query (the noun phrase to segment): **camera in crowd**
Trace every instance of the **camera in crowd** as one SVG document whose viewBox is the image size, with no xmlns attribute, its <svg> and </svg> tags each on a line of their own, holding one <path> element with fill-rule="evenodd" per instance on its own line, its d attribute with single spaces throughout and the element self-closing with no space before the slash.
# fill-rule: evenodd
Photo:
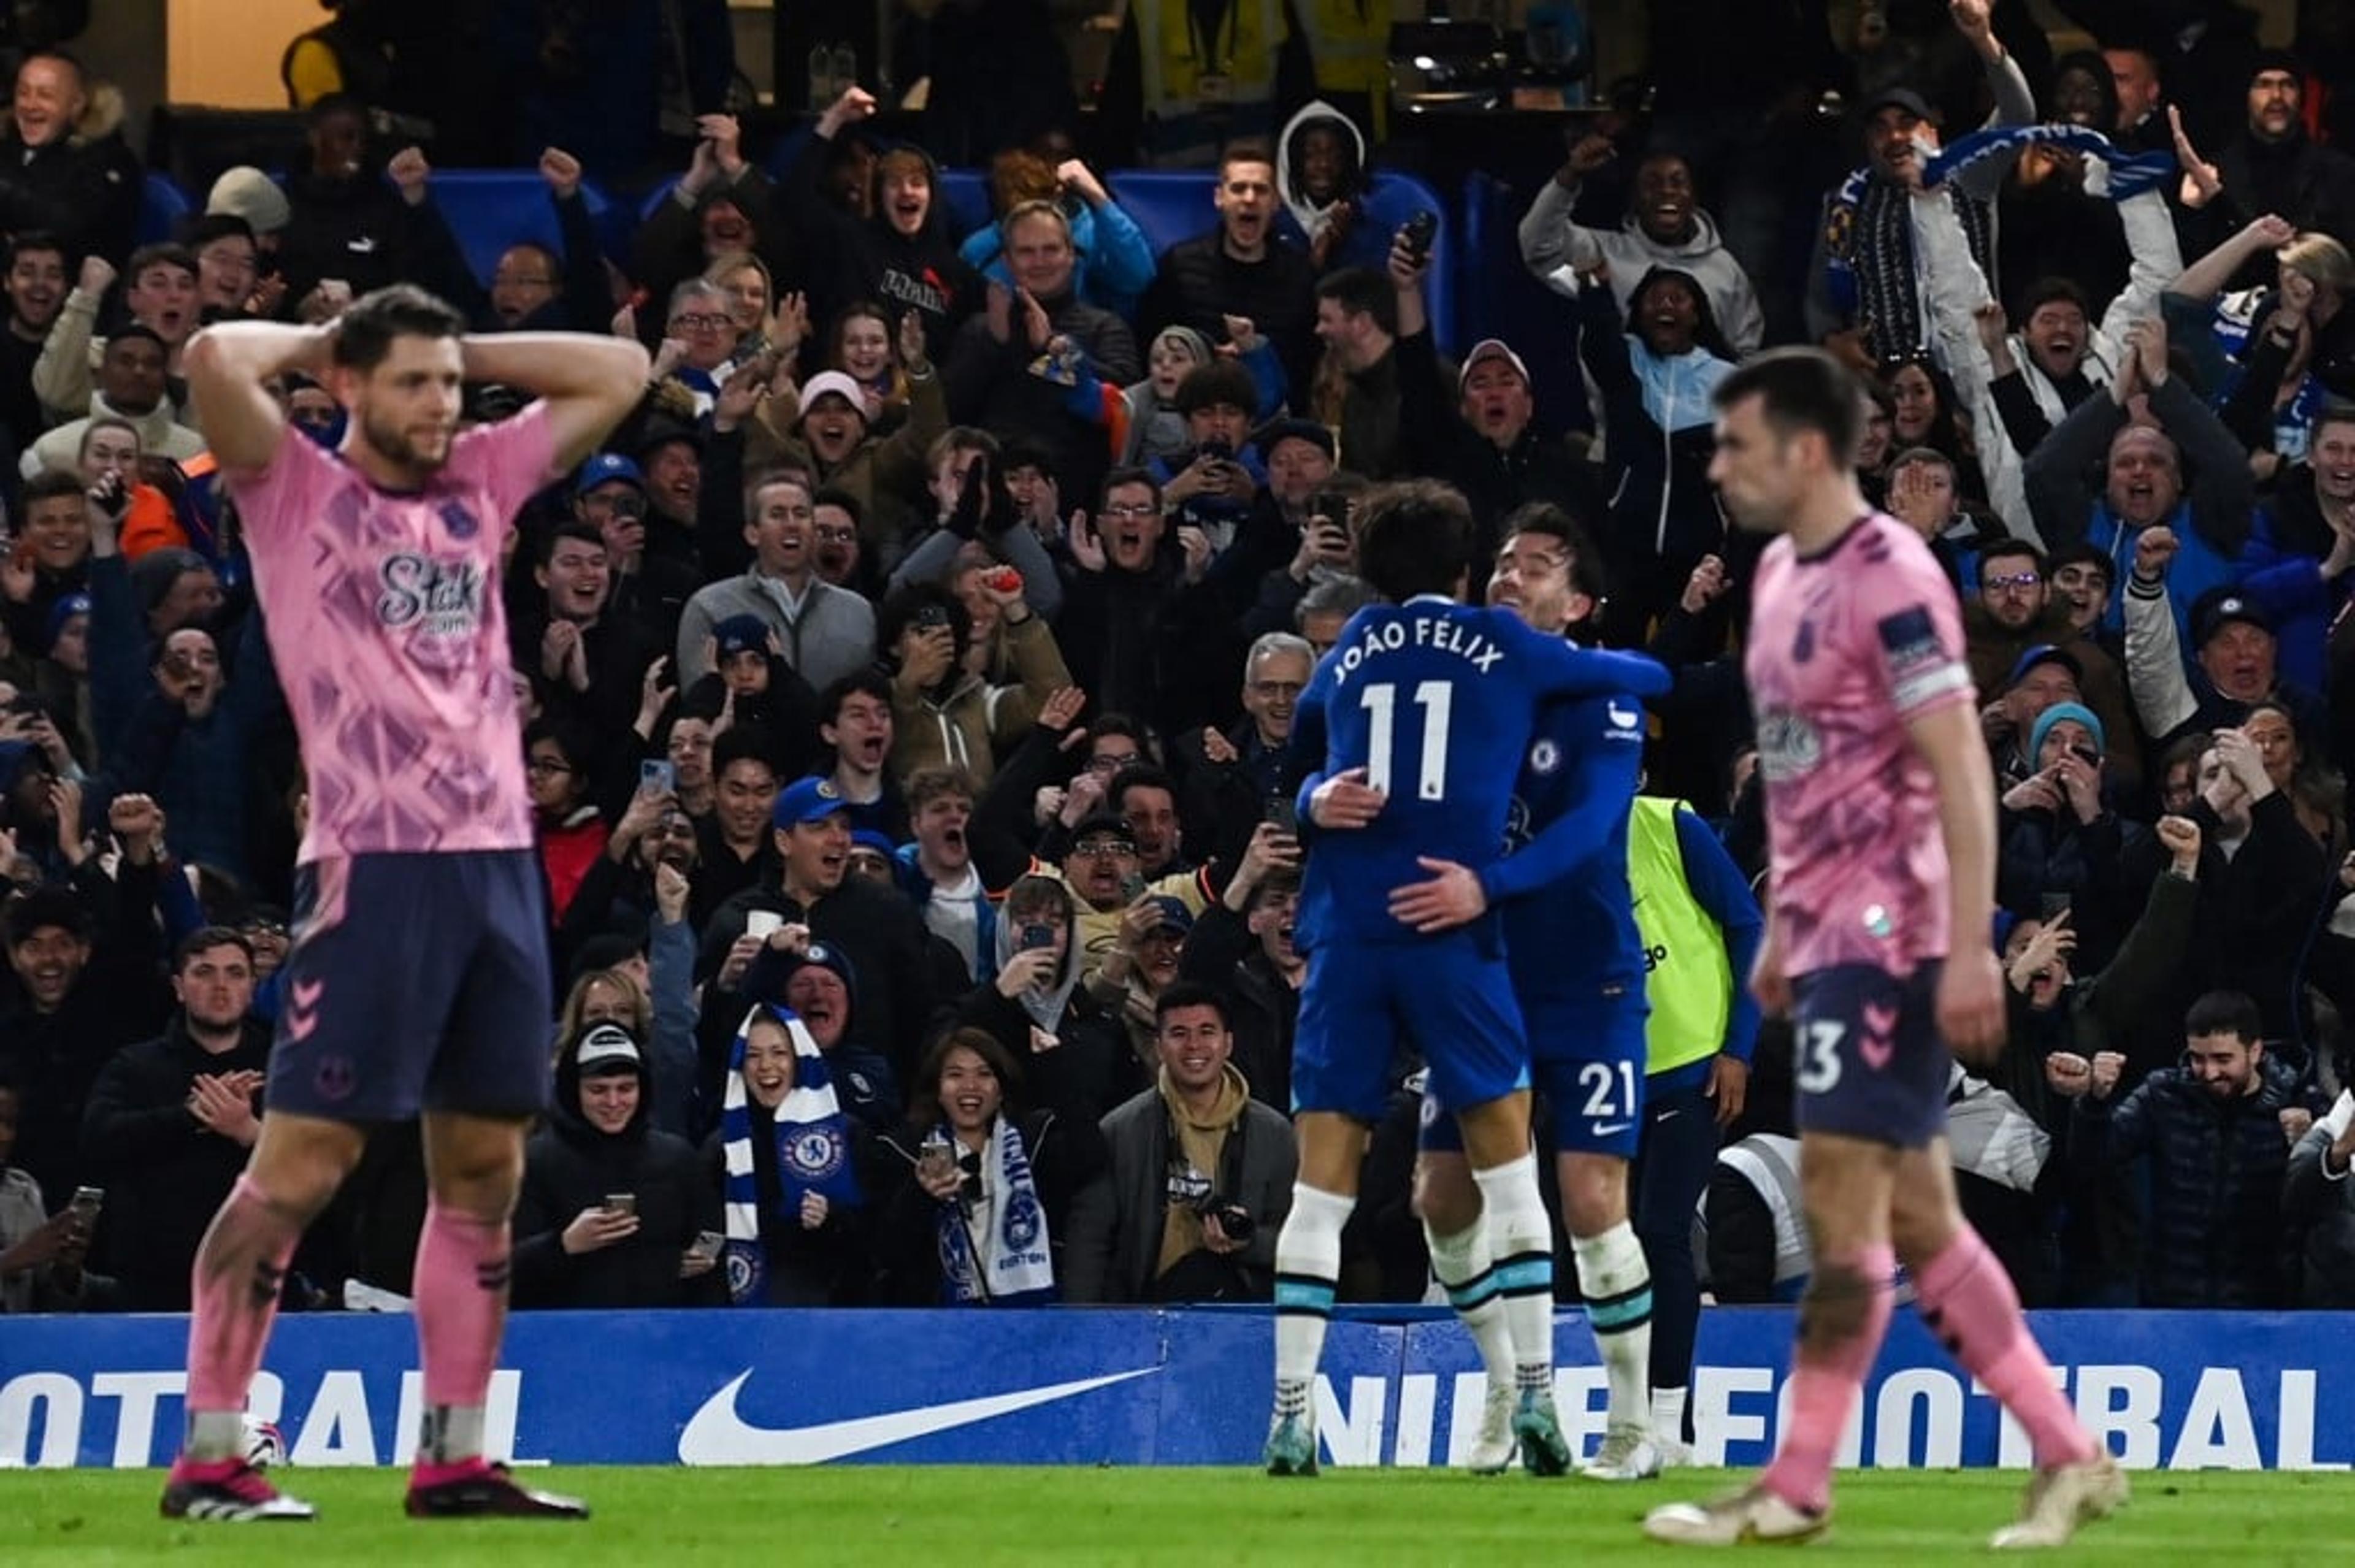
<svg viewBox="0 0 2355 1568">
<path fill-rule="evenodd" d="M 1227 1239 L 1239 1245 L 1248 1244 L 1255 1234 L 1256 1222 L 1250 1211 L 1241 1204 L 1213 1193 L 1195 1203 L 1195 1213 L 1206 1221 L 1215 1218 Z"/>
</svg>

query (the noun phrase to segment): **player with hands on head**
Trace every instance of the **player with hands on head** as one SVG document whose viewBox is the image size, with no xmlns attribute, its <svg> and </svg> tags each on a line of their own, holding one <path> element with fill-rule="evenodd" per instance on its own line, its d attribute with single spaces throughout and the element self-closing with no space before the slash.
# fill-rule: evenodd
<svg viewBox="0 0 2355 1568">
<path fill-rule="evenodd" d="M 634 406 L 648 377 L 645 350 L 621 339 L 542 332 L 470 336 L 454 309 L 418 289 L 399 284 L 372 293 L 326 325 L 226 322 L 199 332 L 185 356 L 193 398 L 246 528 L 257 592 L 302 742 L 314 806 L 298 865 L 297 918 L 265 1114 L 250 1164 L 205 1238 L 195 1265 L 186 1441 L 164 1491 L 167 1516 L 208 1520 L 309 1519 L 309 1507 L 282 1494 L 242 1458 L 242 1413 L 295 1243 L 360 1159 L 369 1122 L 421 1115 L 430 1193 L 414 1284 L 427 1415 L 407 1499 L 413 1515 L 585 1517 L 581 1503 L 521 1487 L 483 1451 L 485 1403 L 504 1325 L 512 1215 L 527 1129 L 548 1098 L 549 921 L 534 841 L 498 580 L 504 543 L 524 502 L 575 468 Z M 269 386 L 296 369 L 328 385 L 350 416 L 341 447 L 330 453 L 289 425 Z M 519 415 L 459 433 L 462 386 L 496 380 L 536 394 Z M 393 954 L 346 907 L 404 907 L 431 936 L 427 947 Z M 397 733 L 412 738 L 405 751 L 354 739 Z"/>
</svg>

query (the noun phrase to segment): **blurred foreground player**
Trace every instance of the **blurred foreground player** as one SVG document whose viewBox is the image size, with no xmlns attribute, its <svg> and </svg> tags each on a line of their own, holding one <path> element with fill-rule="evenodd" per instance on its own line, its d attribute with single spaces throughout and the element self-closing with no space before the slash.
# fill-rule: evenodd
<svg viewBox="0 0 2355 1568">
<path fill-rule="evenodd" d="M 1905 1262 L 1928 1327 L 2028 1432 L 2037 1467 L 2019 1520 L 1994 1534 L 1996 1548 L 2055 1546 L 2126 1500 L 2126 1479 L 2056 1390 L 2005 1270 L 1959 1213 L 1944 1127 L 1950 1048 L 1983 1061 L 2003 1044 L 2004 985 L 1991 944 L 1996 805 L 1955 595 L 1920 537 L 1864 503 L 1852 475 L 1866 413 L 1861 388 L 1828 354 L 1789 349 L 1753 359 L 1721 383 L 1713 480 L 1741 527 L 1777 534 L 1759 569 L 1746 661 L 1773 844 L 1768 930 L 1751 983 L 1768 1010 L 1794 1013 L 1803 1199 L 1817 1263 L 1801 1306 L 1786 1424 L 1774 1462 L 1749 1489 L 1706 1505 L 1674 1504 L 1652 1511 L 1644 1528 L 1656 1540 L 1696 1545 L 1806 1539 L 1828 1523 L 1831 1458 L 1891 1320 L 1894 1265 Z"/>
<path fill-rule="evenodd" d="M 369 293 L 324 327 L 237 322 L 208 328 L 187 346 L 185 371 L 245 525 L 273 656 L 300 734 L 313 810 L 298 864 L 298 907 L 261 1128 L 249 1164 L 205 1237 L 195 1262 L 185 1444 L 163 1494 L 165 1517 L 229 1520 L 310 1519 L 309 1506 L 278 1493 L 242 1456 L 241 1415 L 295 1243 L 361 1157 L 369 1124 L 421 1115 L 431 1196 L 412 1280 L 427 1407 L 406 1505 L 410 1515 L 587 1517 L 581 1503 L 522 1488 L 482 1453 L 484 1410 L 508 1304 L 510 1214 L 520 1181 L 526 1127 L 548 1094 L 549 933 L 498 588 L 502 541 L 522 504 L 591 453 L 638 399 L 649 364 L 635 342 L 559 333 L 470 336 L 451 307 L 410 286 Z M 330 387 L 349 415 L 342 447 L 332 454 L 287 424 L 266 383 L 298 370 Z M 517 384 L 538 399 L 512 418 L 456 435 L 463 382 Z"/>
</svg>

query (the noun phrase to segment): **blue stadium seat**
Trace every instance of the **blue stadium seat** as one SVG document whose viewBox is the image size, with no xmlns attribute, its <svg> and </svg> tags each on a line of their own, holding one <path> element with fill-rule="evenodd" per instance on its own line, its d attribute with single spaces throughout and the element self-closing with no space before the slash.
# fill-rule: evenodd
<svg viewBox="0 0 2355 1568">
<path fill-rule="evenodd" d="M 1457 301 L 1463 341 L 1467 345 L 1493 336 L 1509 343 L 1529 364 L 1540 422 L 1548 427 L 1591 431 L 1594 426 L 1575 355 L 1577 319 L 1573 304 L 1533 277 L 1521 261 L 1517 227 L 1529 201 L 1508 184 L 1484 172 L 1475 172 L 1465 185 L 1463 291 Z"/>
<path fill-rule="evenodd" d="M 179 220 L 195 209 L 195 205 L 179 186 L 165 175 L 150 171 L 144 177 L 141 203 L 133 235 L 134 245 L 144 245 L 171 239 Z"/>
<path fill-rule="evenodd" d="M 1106 180 L 1115 197 L 1138 224 L 1157 255 L 1177 242 L 1201 235 L 1215 223 L 1215 176 L 1208 170 L 1135 170 L 1112 172 Z M 1393 229 L 1415 212 L 1427 209 L 1441 216 L 1427 286 L 1435 340 L 1443 352 L 1454 353 L 1459 337 L 1453 306 L 1458 283 L 1457 241 L 1449 208 L 1429 186 L 1414 176 L 1376 169 L 1365 220 Z"/>
<path fill-rule="evenodd" d="M 940 197 L 948 204 L 952 228 L 959 240 L 995 221 L 986 171 L 945 167 L 942 172 Z"/>
<path fill-rule="evenodd" d="M 533 169 L 435 169 L 432 176 L 431 194 L 474 272 L 487 287 L 501 252 L 524 239 L 558 248 L 561 240 L 557 216 L 545 184 Z M 585 181 L 581 190 L 603 249 L 610 257 L 623 254 L 631 216 Z"/>
</svg>

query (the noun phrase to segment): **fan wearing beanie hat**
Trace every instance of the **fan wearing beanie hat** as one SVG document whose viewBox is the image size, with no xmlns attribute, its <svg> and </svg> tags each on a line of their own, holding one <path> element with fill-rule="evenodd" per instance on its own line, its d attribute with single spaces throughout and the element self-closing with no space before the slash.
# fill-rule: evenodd
<svg viewBox="0 0 2355 1568">
<path fill-rule="evenodd" d="M 718 1230 L 718 1204 L 706 1189 L 697 1152 L 685 1139 L 651 1125 L 653 1079 L 646 1052 L 654 1047 L 618 1021 L 587 1023 L 559 1048 L 554 1100 L 546 1124 L 527 1147 L 524 1179 L 514 1222 L 514 1296 L 517 1307 L 612 1308 L 685 1306 L 710 1297 L 709 1263 L 682 1280 L 682 1269 L 698 1232 Z"/>
</svg>

